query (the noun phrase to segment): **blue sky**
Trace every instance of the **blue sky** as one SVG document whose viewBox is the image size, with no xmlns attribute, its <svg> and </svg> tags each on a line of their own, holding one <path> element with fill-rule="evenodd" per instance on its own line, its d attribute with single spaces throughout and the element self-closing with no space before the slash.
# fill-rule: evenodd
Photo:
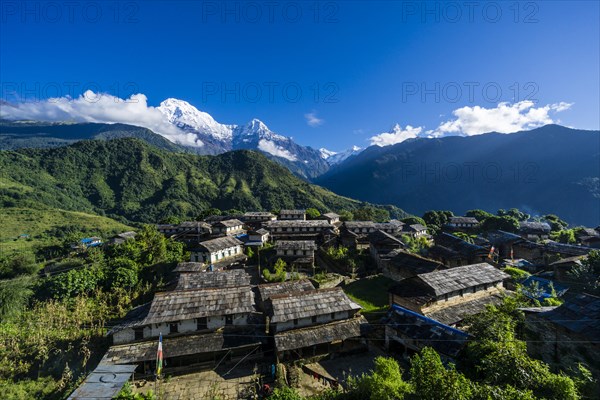
<svg viewBox="0 0 600 400">
<path fill-rule="evenodd" d="M 473 115 L 473 107 L 495 108 L 500 102 L 534 101 L 534 108 L 567 103 L 571 105 L 550 107 L 549 117 L 565 125 L 587 129 L 600 128 L 600 10 L 598 1 L 471 2 L 351 1 L 276 1 L 264 2 L 218 1 L 24 2 L 7 0 L 0 4 L 0 76 L 2 100 L 44 98 L 71 93 L 78 97 L 86 88 L 123 98 L 142 92 L 153 107 L 168 97 L 184 99 L 222 123 L 243 123 L 259 117 L 274 131 L 294 138 L 301 144 L 340 150 L 352 145 L 367 146 L 370 137 L 390 130 L 394 124 L 422 127 L 421 132 L 435 129 L 445 122 L 457 119 L 451 112 L 468 106 L 465 118 Z"/>
</svg>

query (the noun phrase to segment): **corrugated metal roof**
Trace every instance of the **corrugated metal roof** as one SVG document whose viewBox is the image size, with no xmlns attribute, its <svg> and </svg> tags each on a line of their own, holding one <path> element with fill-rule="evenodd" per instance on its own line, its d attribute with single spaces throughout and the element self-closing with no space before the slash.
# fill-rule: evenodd
<svg viewBox="0 0 600 400">
<path fill-rule="evenodd" d="M 111 399 L 115 397 L 124 385 L 130 378 L 137 366 L 135 365 L 121 365 L 99 364 L 93 372 L 88 375 L 83 383 L 69 396 L 68 400 L 88 400 Z"/>
</svg>

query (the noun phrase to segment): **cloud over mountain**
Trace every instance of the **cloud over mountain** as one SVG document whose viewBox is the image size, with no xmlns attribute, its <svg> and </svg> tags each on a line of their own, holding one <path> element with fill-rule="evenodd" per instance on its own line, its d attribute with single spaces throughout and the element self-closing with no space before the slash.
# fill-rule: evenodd
<svg viewBox="0 0 600 400">
<path fill-rule="evenodd" d="M 527 100 L 515 103 L 502 102 L 492 109 L 479 106 L 457 108 L 452 113 L 454 118 L 442 123 L 435 129 L 427 130 L 422 126 L 414 127 L 407 125 L 404 129 L 397 123 L 390 132 L 382 133 L 369 138 L 371 145 L 386 146 L 402 142 L 408 139 L 419 137 L 440 137 L 457 135 L 462 136 L 471 136 L 491 132 L 510 133 L 537 128 L 542 126 L 559 122 L 551 114 L 558 113 L 570 109 L 572 103 L 563 102 L 536 107 L 534 102 Z"/>
<path fill-rule="evenodd" d="M 183 131 L 168 121 L 159 109 L 148 105 L 147 98 L 144 94 L 135 94 L 126 99 L 102 93 L 96 93 L 89 90 L 75 98 L 68 97 L 54 98 L 29 102 L 25 102 L 14 105 L 1 107 L 0 118 L 59 122 L 64 121 L 106 123 L 122 123 L 145 127 L 164 136 L 173 142 L 196 147 L 204 145 L 197 136 Z"/>
</svg>

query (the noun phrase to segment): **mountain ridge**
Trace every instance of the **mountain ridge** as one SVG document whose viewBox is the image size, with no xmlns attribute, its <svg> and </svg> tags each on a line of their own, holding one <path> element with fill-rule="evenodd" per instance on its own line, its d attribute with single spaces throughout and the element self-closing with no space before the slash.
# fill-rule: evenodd
<svg viewBox="0 0 600 400">
<path fill-rule="evenodd" d="M 498 209 L 516 207 L 525 209 L 534 214 L 554 213 L 573 223 L 595 226 L 600 222 L 600 132 L 573 129 L 555 125 L 548 125 L 536 129 L 509 134 L 493 132 L 480 135 L 437 138 L 419 138 L 384 147 L 371 146 L 359 154 L 333 167 L 314 182 L 337 193 L 366 201 L 394 204 L 418 216 L 429 209 L 448 209 L 460 215 L 469 209 L 479 208 L 494 212 Z"/>
</svg>

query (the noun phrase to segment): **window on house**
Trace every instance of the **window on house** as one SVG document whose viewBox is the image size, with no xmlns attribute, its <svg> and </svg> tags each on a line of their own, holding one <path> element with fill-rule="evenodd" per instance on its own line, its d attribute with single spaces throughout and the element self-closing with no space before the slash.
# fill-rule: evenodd
<svg viewBox="0 0 600 400">
<path fill-rule="evenodd" d="M 331 315 L 331 319 L 335 319 L 335 312 L 332 312 Z"/>
<path fill-rule="evenodd" d="M 312 316 L 311 321 L 312 319 L 312 323 L 317 323 L 317 316 Z"/>
<path fill-rule="evenodd" d="M 178 323 L 170 323 L 169 326 L 169 330 L 171 334 L 174 333 L 178 333 Z"/>
<path fill-rule="evenodd" d="M 226 315 L 225 318 L 225 323 L 227 326 L 232 325 L 233 325 L 233 316 L 231 313 L 230 315 Z"/>
<path fill-rule="evenodd" d="M 143 329 L 144 328 L 134 328 L 134 340 L 140 340 L 144 338 Z"/>
<path fill-rule="evenodd" d="M 298 319 L 297 318 L 293 320 L 294 326 L 297 326 L 298 324 Z"/>
<path fill-rule="evenodd" d="M 207 321 L 207 317 L 197 318 L 197 329 L 198 331 L 202 330 L 206 330 L 208 327 Z"/>
</svg>

